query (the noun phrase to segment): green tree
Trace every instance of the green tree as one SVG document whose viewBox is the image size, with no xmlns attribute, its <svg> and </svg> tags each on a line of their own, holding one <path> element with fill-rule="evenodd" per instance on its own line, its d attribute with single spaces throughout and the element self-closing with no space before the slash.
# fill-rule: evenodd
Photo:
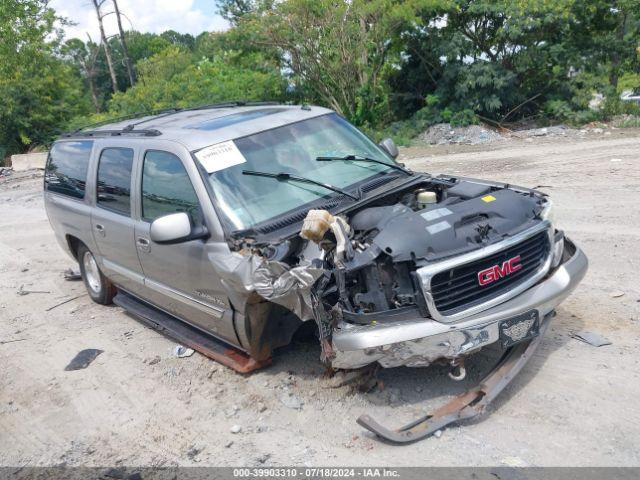
<svg viewBox="0 0 640 480">
<path fill-rule="evenodd" d="M 0 110 L 0 147 L 8 153 L 20 152 L 49 140 L 75 115 L 90 111 L 90 105 L 79 74 L 72 66 L 57 55 L 60 36 L 54 25 L 60 20 L 44 0 L 3 0 L 0 4 L 0 96 L 2 103 Z"/>
<path fill-rule="evenodd" d="M 243 14 L 238 22 L 238 28 L 247 29 L 254 34 L 254 42 L 262 47 L 278 49 L 285 65 L 292 72 L 291 79 L 295 88 L 303 93 L 305 97 L 329 106 L 358 124 L 377 123 L 386 115 L 388 93 L 386 75 L 401 53 L 399 35 L 414 17 L 412 3 L 392 0 L 357 0 L 336 2 L 332 0 L 290 0 L 260 7 L 256 12 Z"/>
<path fill-rule="evenodd" d="M 237 99 L 242 100 L 278 100 L 283 98 L 286 84 L 279 71 L 260 71 L 235 65 L 233 54 L 222 52 L 214 59 L 205 58 L 195 61 L 193 57 L 186 52 L 176 47 L 170 47 L 162 52 L 146 60 L 139 62 L 137 66 L 139 80 L 134 87 L 113 96 L 109 104 L 109 114 L 121 115 L 173 107 L 188 107 L 196 105 L 220 102 Z"/>
</svg>

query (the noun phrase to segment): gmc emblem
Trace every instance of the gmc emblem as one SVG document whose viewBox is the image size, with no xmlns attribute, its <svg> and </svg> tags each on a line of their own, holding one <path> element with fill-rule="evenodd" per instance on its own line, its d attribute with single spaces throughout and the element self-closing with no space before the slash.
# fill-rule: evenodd
<svg viewBox="0 0 640 480">
<path fill-rule="evenodd" d="M 521 269 L 522 265 L 519 263 L 521 259 L 520 255 L 517 255 L 503 262 L 501 266 L 498 264 L 478 272 L 478 281 L 480 286 L 485 286 L 499 279 L 507 276 Z"/>
</svg>

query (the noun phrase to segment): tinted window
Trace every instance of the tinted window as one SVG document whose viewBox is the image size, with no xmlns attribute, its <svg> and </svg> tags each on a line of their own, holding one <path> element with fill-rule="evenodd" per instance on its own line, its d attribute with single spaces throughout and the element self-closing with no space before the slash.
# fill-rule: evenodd
<svg viewBox="0 0 640 480">
<path fill-rule="evenodd" d="M 142 183 L 142 217 L 147 220 L 152 221 L 161 216 L 179 212 L 187 212 L 193 220 L 196 224 L 201 221 L 199 206 L 196 194 L 185 169 L 180 159 L 171 153 L 160 151 L 147 151 L 144 160 Z"/>
<path fill-rule="evenodd" d="M 45 189 L 49 191 L 58 193 L 81 199 L 84 198 L 86 180 L 90 155 L 93 143 L 92 141 L 65 141 L 54 144 L 51 150 L 45 172 Z"/>
<path fill-rule="evenodd" d="M 97 190 L 98 194 L 97 203 L 101 206 L 117 212 L 128 215 L 130 214 L 130 194 L 131 174 L 133 159 L 133 150 L 125 148 L 107 148 L 101 152 L 98 169 L 98 173 Z"/>
</svg>

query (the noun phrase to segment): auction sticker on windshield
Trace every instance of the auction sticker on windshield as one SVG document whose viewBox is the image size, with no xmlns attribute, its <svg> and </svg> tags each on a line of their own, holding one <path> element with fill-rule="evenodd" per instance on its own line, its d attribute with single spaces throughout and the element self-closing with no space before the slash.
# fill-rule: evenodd
<svg viewBox="0 0 640 480">
<path fill-rule="evenodd" d="M 209 174 L 237 165 L 247 162 L 246 160 L 233 141 L 227 141 L 221 143 L 209 146 L 202 149 L 195 153 L 196 158 L 197 158 Z"/>
</svg>

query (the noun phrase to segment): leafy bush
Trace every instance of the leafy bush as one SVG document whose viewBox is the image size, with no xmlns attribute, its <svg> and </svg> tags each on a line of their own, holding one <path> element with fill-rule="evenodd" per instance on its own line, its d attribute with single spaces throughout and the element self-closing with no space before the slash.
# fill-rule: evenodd
<svg viewBox="0 0 640 480">
<path fill-rule="evenodd" d="M 194 63 L 187 53 L 176 47 L 171 47 L 158 54 L 138 64 L 140 82 L 125 91 L 114 94 L 109 104 L 109 112 L 115 115 L 123 115 L 172 107 L 185 107 L 234 100 L 277 100 L 283 97 L 286 86 L 280 72 L 253 70 L 235 66 L 230 55 L 221 55 L 212 60 L 205 58 Z"/>
</svg>

